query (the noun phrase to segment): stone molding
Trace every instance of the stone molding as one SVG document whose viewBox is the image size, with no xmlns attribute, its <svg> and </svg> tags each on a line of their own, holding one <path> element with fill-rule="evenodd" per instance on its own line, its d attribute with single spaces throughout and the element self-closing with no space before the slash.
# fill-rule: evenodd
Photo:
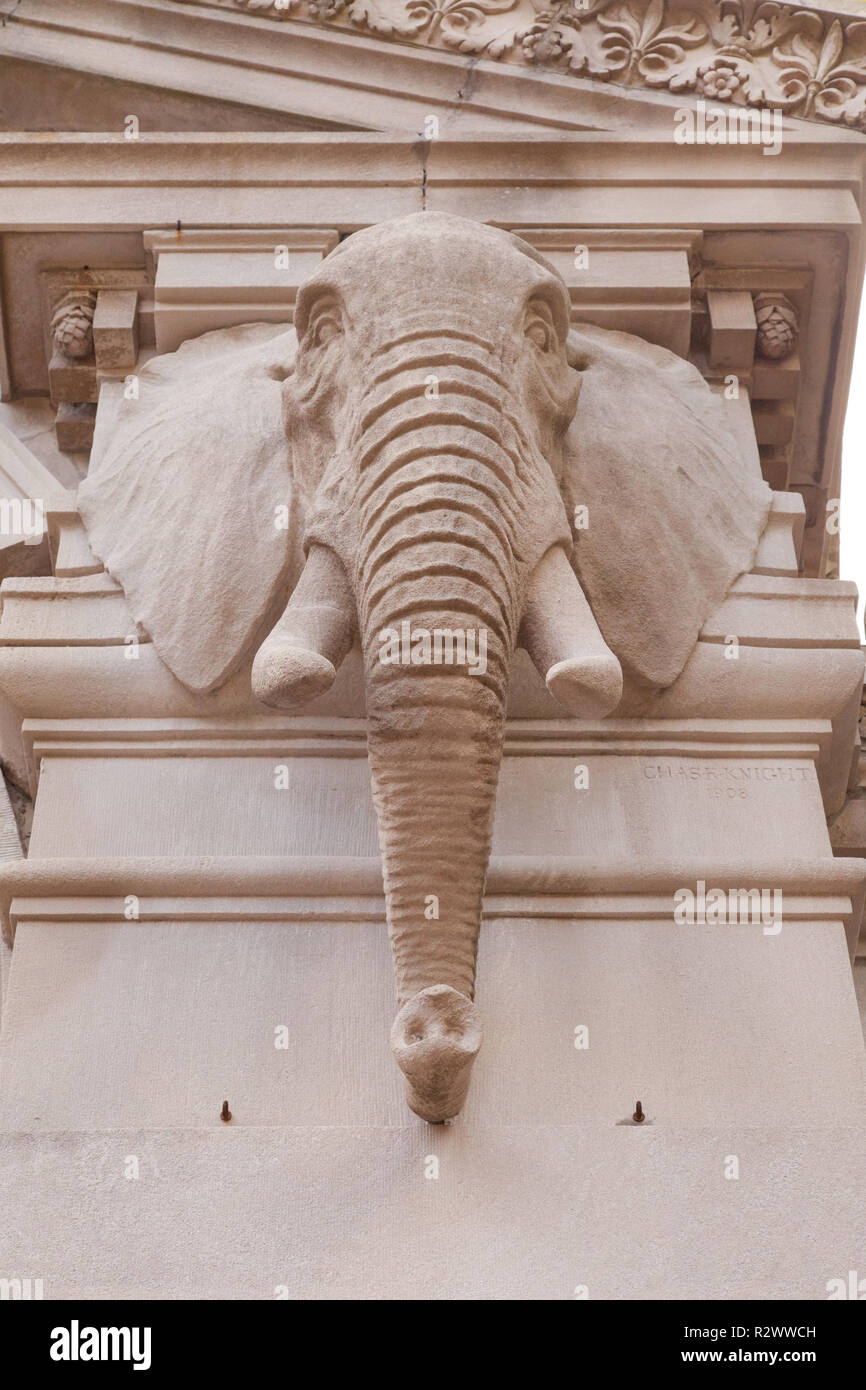
<svg viewBox="0 0 866 1390">
<path fill-rule="evenodd" d="M 23 859 L 0 862 L 0 912 L 5 939 L 12 942 L 18 922 L 124 921 L 123 901 L 131 892 L 139 899 L 138 920 L 286 920 L 296 916 L 308 921 L 381 920 L 385 917 L 380 858 L 285 856 L 231 856 Z M 673 894 L 679 885 L 702 879 L 727 889 L 744 882 L 781 889 L 786 899 L 786 918 L 792 923 L 843 921 L 852 958 L 856 948 L 866 886 L 866 864 L 861 858 L 828 857 L 809 860 L 717 860 L 679 858 L 649 867 L 624 865 L 620 858 L 492 857 L 488 871 L 483 916 L 487 919 L 532 917 L 671 921 Z"/>
<path fill-rule="evenodd" d="M 866 131 L 866 23 L 828 13 L 777 4 L 772 0 L 578 0 L 545 6 L 543 0 L 233 0 L 247 14 L 277 20 L 292 19 L 460 53 L 628 87 L 693 94 L 715 103 L 778 109 L 791 116 L 821 120 Z"/>
</svg>

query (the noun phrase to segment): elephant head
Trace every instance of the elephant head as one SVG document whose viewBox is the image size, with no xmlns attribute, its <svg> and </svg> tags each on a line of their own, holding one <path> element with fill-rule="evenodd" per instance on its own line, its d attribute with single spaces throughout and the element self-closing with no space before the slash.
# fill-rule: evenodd
<svg viewBox="0 0 866 1390">
<path fill-rule="evenodd" d="M 532 247 L 509 233 L 449 215 L 422 213 L 355 233 L 330 254 L 299 292 L 293 332 L 261 326 L 208 334 L 143 369 L 140 402 L 124 411 L 78 496 L 94 550 L 123 585 L 132 610 L 173 672 L 193 690 L 213 690 L 260 644 L 252 666 L 252 689 L 269 706 L 293 709 L 326 690 L 357 637 L 363 654 L 369 754 L 399 1005 L 391 1039 L 413 1110 L 431 1121 L 453 1117 L 462 1105 L 481 1034 L 474 998 L 476 949 L 503 737 L 509 670 L 516 645 L 524 646 L 557 702 L 578 718 L 601 718 L 619 705 L 625 672 L 629 689 L 659 688 L 674 681 L 694 646 L 701 624 L 739 572 L 749 568 L 769 507 L 769 491 L 743 468 L 719 402 L 692 366 L 626 334 L 572 329 L 565 283 Z M 591 526 L 574 540 L 565 504 L 589 503 Z M 279 534 L 272 525 L 274 502 L 292 497 L 292 526 Z M 296 569 L 301 573 L 275 626 L 273 621 Z"/>
<path fill-rule="evenodd" d="M 573 542 L 559 485 L 563 438 L 575 410 L 581 380 L 566 359 L 570 308 L 564 284 L 528 246 L 507 233 L 444 215 L 421 214 L 350 237 L 303 286 L 297 306 L 298 359 L 284 389 L 285 420 L 306 520 L 306 566 L 284 614 L 254 659 L 254 692 L 268 705 L 290 707 L 327 688 L 358 630 L 364 659 L 369 756 L 383 861 L 387 914 L 396 967 L 399 1008 L 391 1043 L 408 1080 L 409 1104 L 427 1119 L 443 1120 L 459 1111 L 481 1034 L 473 1001 L 477 942 L 503 736 L 508 673 L 518 639 L 527 647 L 549 687 L 572 712 L 590 717 L 608 714 L 623 693 L 620 665 L 600 634 L 568 559 Z"/>
</svg>

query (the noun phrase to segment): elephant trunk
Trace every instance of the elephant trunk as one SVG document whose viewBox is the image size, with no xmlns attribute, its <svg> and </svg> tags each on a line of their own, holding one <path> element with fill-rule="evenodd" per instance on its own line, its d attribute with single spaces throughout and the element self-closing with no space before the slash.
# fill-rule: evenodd
<svg viewBox="0 0 866 1390">
<path fill-rule="evenodd" d="M 389 928 L 394 955 L 399 1005 L 433 984 L 444 984 L 473 999 L 478 932 L 502 742 L 502 719 L 499 710 L 484 711 L 468 692 L 465 706 L 456 710 L 438 707 L 442 681 L 411 682 L 412 695 L 420 702 L 406 718 L 406 710 L 392 711 L 390 700 L 401 700 L 399 679 L 387 688 L 378 688 L 371 701 L 368 745 L 382 856 Z"/>
<path fill-rule="evenodd" d="M 490 363 L 462 364 L 453 344 L 435 395 L 419 395 L 417 359 L 387 364 L 367 401 L 360 436 L 360 544 L 356 567 L 356 593 L 366 675 L 369 756 L 383 862 L 388 924 L 394 954 L 399 1007 L 391 1044 L 407 1077 L 410 1106 L 429 1120 L 441 1120 L 458 1113 L 481 1036 L 473 1000 L 478 935 L 504 729 L 505 693 L 520 617 L 519 578 L 514 539 L 521 466 L 516 449 L 503 439 L 502 385 Z"/>
</svg>

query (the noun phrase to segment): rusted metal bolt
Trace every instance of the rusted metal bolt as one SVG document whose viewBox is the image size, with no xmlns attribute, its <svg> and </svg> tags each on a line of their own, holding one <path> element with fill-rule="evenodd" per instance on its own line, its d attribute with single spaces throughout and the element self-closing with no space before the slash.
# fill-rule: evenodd
<svg viewBox="0 0 866 1390">
<path fill-rule="evenodd" d="M 636 1107 L 632 1117 L 633 1121 L 638 1124 L 643 1123 L 646 1118 L 640 1101 L 636 1101 Z"/>
<path fill-rule="evenodd" d="M 232 1113 L 229 1108 L 229 1104 L 227 1100 L 224 1099 L 220 1113 L 221 1120 L 225 1123 L 229 1123 L 232 1118 Z"/>
</svg>

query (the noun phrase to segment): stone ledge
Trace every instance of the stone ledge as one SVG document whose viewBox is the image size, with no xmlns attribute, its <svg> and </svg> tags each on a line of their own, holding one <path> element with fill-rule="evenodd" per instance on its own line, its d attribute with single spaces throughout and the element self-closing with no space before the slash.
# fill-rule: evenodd
<svg viewBox="0 0 866 1390">
<path fill-rule="evenodd" d="M 298 855 L 170 858 L 26 859 L 0 862 L 0 904 L 6 936 L 11 939 L 20 920 L 124 920 L 124 904 L 130 893 L 138 899 L 138 917 L 231 920 L 284 918 L 293 900 L 312 900 L 303 916 L 319 921 L 384 919 L 380 859 Z M 492 857 L 487 874 L 485 917 L 595 917 L 673 920 L 675 891 L 701 881 L 726 891 L 743 885 L 782 891 L 786 921 L 844 920 L 851 957 L 856 949 L 866 890 L 866 859 L 828 856 L 808 861 L 679 859 L 639 868 L 616 857 L 606 861 L 556 856 Z M 148 899 L 160 901 L 148 910 Z"/>
</svg>

